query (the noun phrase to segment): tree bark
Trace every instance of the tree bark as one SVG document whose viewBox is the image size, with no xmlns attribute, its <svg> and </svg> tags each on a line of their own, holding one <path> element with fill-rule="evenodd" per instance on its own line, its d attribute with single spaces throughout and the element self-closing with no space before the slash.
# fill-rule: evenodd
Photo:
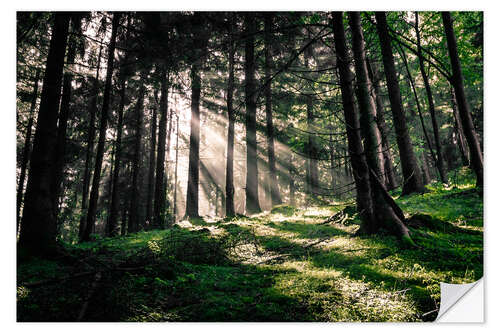
<svg viewBox="0 0 500 333">
<path fill-rule="evenodd" d="M 402 104 L 399 84 L 397 79 L 396 72 L 392 50 L 391 41 L 388 30 L 385 12 L 376 12 L 377 29 L 380 41 L 384 67 L 391 106 L 399 151 L 404 180 L 403 185 L 402 195 L 406 195 L 412 193 L 421 193 L 425 191 L 422 180 L 422 176 L 413 150 L 411 139 L 408 132 L 405 115 Z"/>
<path fill-rule="evenodd" d="M 113 181 L 111 197 L 110 213 L 106 229 L 106 235 L 111 237 L 117 235 L 118 229 L 118 218 L 120 186 L 119 176 L 121 168 L 122 148 L 123 115 L 125 103 L 126 82 L 123 72 L 122 75 L 120 85 L 120 102 L 118 112 L 117 135 L 115 145 L 115 156 L 113 174 Z"/>
<path fill-rule="evenodd" d="M 379 129 L 382 142 L 382 148 L 384 164 L 385 178 L 386 182 L 385 183 L 387 189 L 390 190 L 397 188 L 397 182 L 394 169 L 388 136 L 388 130 L 385 118 L 385 113 L 380 85 L 380 77 L 377 70 L 372 68 L 370 61 L 367 58 L 366 62 L 369 78 L 372 83 L 373 88 L 372 91 L 372 97 L 374 98 L 376 107 L 376 120 L 378 128 Z"/>
<path fill-rule="evenodd" d="M 333 22 L 334 42 L 335 46 L 342 99 L 348 142 L 348 152 L 354 173 L 354 178 L 356 186 L 356 192 L 357 210 L 364 224 L 371 226 L 373 225 L 373 207 L 369 172 L 362 145 L 360 130 L 360 125 L 358 113 L 355 107 L 354 94 L 352 83 L 354 80 L 350 67 L 349 59 L 343 22 L 342 12 L 333 12 Z"/>
<path fill-rule="evenodd" d="M 156 174 L 154 204 L 154 215 L 152 227 L 156 229 L 165 227 L 165 219 L 166 193 L 164 192 L 165 186 L 165 160 L 166 138 L 168 107 L 168 92 L 169 80 L 166 65 L 162 63 L 161 70 L 161 93 L 159 109 L 160 113 L 158 136 L 156 168 Z"/>
<path fill-rule="evenodd" d="M 459 150 L 460 151 L 463 165 L 464 166 L 470 167 L 470 154 L 464 138 L 465 136 L 463 130 L 462 123 L 457 108 L 455 95 L 452 89 L 451 91 L 451 101 L 454 119 L 455 133 L 456 131 Z"/>
<path fill-rule="evenodd" d="M 70 103 L 71 99 L 73 75 L 70 69 L 63 74 L 63 87 L 58 121 L 57 138 L 55 160 L 55 165 L 53 170 L 52 183 L 53 206 L 55 210 L 54 214 L 57 220 L 58 219 L 59 209 L 59 200 L 62 188 L 61 187 L 63 181 L 65 160 L 67 128 L 68 119 L 70 114 Z M 67 50 L 66 61 L 67 64 L 71 64 L 74 62 L 76 54 L 75 46 L 75 38 L 72 34 L 69 38 Z M 77 26 L 78 22 L 72 22 L 72 26 Z M 75 20 L 75 16 L 72 16 L 71 21 Z"/>
<path fill-rule="evenodd" d="M 234 77 L 234 67 L 235 49 L 234 40 L 235 14 L 232 12 L 229 25 L 229 38 L 228 71 L 229 73 L 227 87 L 227 100 L 226 100 L 228 116 L 227 152 L 226 167 L 226 210 L 225 212 L 226 216 L 231 217 L 235 215 L 234 198 L 234 141 L 235 131 L 234 127 L 235 117 L 233 107 Z"/>
<path fill-rule="evenodd" d="M 429 111 L 431 118 L 433 129 L 434 138 L 437 158 L 437 167 L 442 183 L 448 183 L 448 180 L 444 166 L 443 160 L 442 149 L 439 133 L 439 127 L 436 119 L 434 102 L 432 92 L 428 78 L 425 68 L 421 44 L 419 26 L 418 12 L 415 12 L 415 29 L 417 41 L 417 56 L 419 60 L 420 73 L 424 82 L 428 103 Z"/>
<path fill-rule="evenodd" d="M 102 111 L 101 112 L 101 119 L 98 144 L 96 153 L 96 157 L 89 203 L 86 226 L 82 239 L 86 241 L 90 240 L 90 235 L 94 232 L 96 217 L 98 198 L 99 200 L 99 190 L 101 175 L 101 171 L 103 159 L 105 140 L 109 110 L 111 91 L 111 84 L 113 72 L 114 58 L 116 42 L 116 36 L 120 18 L 120 14 L 115 12 L 113 15 L 112 26 L 112 32 L 108 51 L 107 70 L 104 90 Z"/>
<path fill-rule="evenodd" d="M 274 144 L 274 130 L 272 108 L 272 88 L 271 73 L 273 66 L 272 53 L 271 55 L 272 42 L 271 38 L 272 32 L 272 28 L 273 14 L 269 13 L 265 15 L 265 80 L 266 84 L 264 88 L 266 117 L 268 163 L 269 171 L 269 177 L 271 196 L 271 206 L 278 205 L 282 203 L 277 180 L 276 169 L 275 149 Z"/>
<path fill-rule="evenodd" d="M 452 76 L 452 84 L 454 88 L 458 108 L 465 136 L 468 144 L 471 157 L 471 165 L 473 170 L 476 174 L 476 186 L 483 188 L 483 158 L 479 141 L 475 131 L 465 93 L 462 71 L 457 49 L 456 37 L 454 32 L 450 12 L 442 12 L 442 16 L 447 43 L 453 75 Z"/>
<path fill-rule="evenodd" d="M 95 79 L 90 99 L 89 107 L 90 119 L 88 130 L 86 153 L 85 165 L 83 183 L 82 199 L 80 216 L 79 233 L 79 241 L 83 241 L 83 236 L 86 228 L 87 218 L 88 197 L 90 185 L 91 173 L 91 167 L 93 156 L 95 136 L 96 127 L 95 126 L 95 121 L 97 110 L 97 96 L 99 92 L 99 74 L 102 50 L 102 45 L 99 50 L 99 52 Z"/>
<path fill-rule="evenodd" d="M 24 205 L 19 244 L 20 247 L 30 253 L 37 254 L 48 254 L 53 253 L 56 246 L 56 218 L 54 214 L 51 186 L 52 171 L 55 164 L 55 150 L 57 139 L 57 121 L 64 62 L 70 17 L 69 13 L 54 13 L 54 20 L 42 89 L 41 99 L 31 157 L 29 173 Z"/>
<path fill-rule="evenodd" d="M 156 147 L 156 141 L 157 119 L 157 110 L 155 105 L 151 109 L 151 121 L 150 128 L 151 142 L 149 158 L 148 183 L 146 207 L 146 220 L 150 225 L 152 221 L 153 207 L 154 188 L 155 174 L 155 169 Z"/>
<path fill-rule="evenodd" d="M 244 21 L 246 34 L 245 43 L 245 95 L 246 115 L 245 119 L 247 152 L 246 163 L 246 185 L 245 189 L 246 199 L 246 212 L 250 214 L 260 213 L 261 209 L 259 204 L 258 187 L 257 145 L 256 136 L 256 107 L 255 70 L 254 47 L 256 26 L 254 13 L 246 13 Z"/>
<path fill-rule="evenodd" d="M 25 142 L 23 149 L 19 180 L 18 185 L 17 196 L 16 200 L 17 206 L 16 219 L 17 223 L 16 232 L 16 237 L 19 230 L 21 216 L 20 214 L 23 197 L 26 171 L 30 156 L 32 141 L 31 143 L 32 130 L 34 118 L 34 113 L 36 106 L 36 102 L 38 98 L 38 84 L 40 76 L 40 69 L 37 68 L 33 85 L 33 91 L 28 122 L 28 124 L 26 129 Z"/>
<path fill-rule="evenodd" d="M 120 177 L 122 158 L 122 146 L 123 124 L 124 109 L 126 100 L 126 87 L 127 71 L 126 67 L 129 61 L 129 53 L 127 52 L 120 67 L 120 75 L 119 79 L 120 85 L 120 99 L 118 113 L 117 134 L 115 144 L 115 152 L 113 173 L 112 182 L 111 202 L 109 210 L 110 212 L 108 222 L 106 226 L 106 235 L 112 237 L 118 235 L 118 222 L 120 199 Z M 127 29 L 125 37 L 125 46 L 127 48 L 131 21 L 130 15 L 127 16 Z"/>
<path fill-rule="evenodd" d="M 191 86 L 192 90 L 191 99 L 190 145 L 189 154 L 188 185 L 187 189 L 186 210 L 186 216 L 192 218 L 198 218 L 199 216 L 198 206 L 199 200 L 199 167 L 200 163 L 199 156 L 200 134 L 200 104 L 201 82 L 198 65 L 194 63 L 191 68 Z"/>
<path fill-rule="evenodd" d="M 143 224 L 141 218 L 140 209 L 141 195 L 140 184 L 141 152 L 142 133 L 143 121 L 143 112 L 145 89 L 145 81 L 148 73 L 141 73 L 140 80 L 141 81 L 134 112 L 135 116 L 135 129 L 134 144 L 132 166 L 132 181 L 131 204 L 131 209 L 129 213 L 128 232 L 130 233 L 139 231 Z"/>
</svg>

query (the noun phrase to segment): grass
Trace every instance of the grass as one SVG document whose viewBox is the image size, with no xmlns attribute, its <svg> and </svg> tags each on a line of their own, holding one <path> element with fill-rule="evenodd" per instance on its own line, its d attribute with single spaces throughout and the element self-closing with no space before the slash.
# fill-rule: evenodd
<svg viewBox="0 0 500 333">
<path fill-rule="evenodd" d="M 141 232 L 124 237 L 109 238 L 67 247 L 69 256 L 49 261 L 35 258 L 18 266 L 18 291 L 17 304 L 19 321 L 75 321 L 85 300 L 89 299 L 89 305 L 83 320 L 88 321 L 429 321 L 435 318 L 437 311 L 425 314 L 439 307 L 439 282 L 468 283 L 478 279 L 483 275 L 482 196 L 474 190 L 471 176 L 460 170 L 456 183 L 446 186 L 432 183 L 427 194 L 403 197 L 396 200 L 407 215 L 427 214 L 447 228 L 411 228 L 412 236 L 419 249 L 404 248 L 396 238 L 384 233 L 368 237 L 354 237 L 359 222 L 351 218 L 343 223 L 323 223 L 343 206 L 320 206 L 299 209 L 281 205 L 266 214 L 213 221 L 184 221 L 170 230 Z M 89 297 L 95 271 L 103 272 L 95 292 Z M 60 279 L 86 270 L 93 273 L 80 278 Z M 49 282 L 36 286 L 28 286 L 33 282 L 46 280 Z"/>
</svg>

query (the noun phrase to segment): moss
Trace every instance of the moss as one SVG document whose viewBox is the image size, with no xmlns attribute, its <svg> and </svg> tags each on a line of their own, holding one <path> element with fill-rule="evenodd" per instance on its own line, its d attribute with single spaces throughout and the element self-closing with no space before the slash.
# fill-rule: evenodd
<svg viewBox="0 0 500 333">
<path fill-rule="evenodd" d="M 58 278 L 94 268 L 104 269 L 103 278 L 84 319 L 88 321 L 411 321 L 434 320 L 433 315 L 422 316 L 427 312 L 434 310 L 439 303 L 439 282 L 466 283 L 477 280 L 483 273 L 482 198 L 468 182 L 447 187 L 433 183 L 428 193 L 396 199 L 405 212 L 416 216 L 411 223 L 411 240 L 401 240 L 388 234 L 354 236 L 359 226 L 351 223 L 324 224 L 325 219 L 345 207 L 320 206 L 303 209 L 280 205 L 275 210 L 248 218 L 241 216 L 212 223 L 182 223 L 168 230 L 140 232 L 124 237 L 109 238 L 67 247 L 75 262 L 35 259 L 18 265 L 17 312 L 19 321 L 75 321 L 94 275 L 31 288 L 26 283 L 46 279 Z M 129 271 L 105 271 L 108 266 L 137 267 Z"/>
</svg>

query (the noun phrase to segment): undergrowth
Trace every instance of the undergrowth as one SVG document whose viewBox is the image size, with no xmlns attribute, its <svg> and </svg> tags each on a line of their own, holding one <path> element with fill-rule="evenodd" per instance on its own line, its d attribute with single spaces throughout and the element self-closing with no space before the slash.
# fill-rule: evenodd
<svg viewBox="0 0 500 333">
<path fill-rule="evenodd" d="M 478 279 L 483 275 L 482 194 L 474 190 L 472 177 L 461 169 L 447 186 L 435 183 L 428 186 L 429 193 L 396 198 L 406 215 L 425 214 L 433 224 L 409 226 L 418 249 L 403 248 L 395 237 L 385 233 L 363 237 L 354 236 L 359 224 L 354 209 L 337 206 L 318 206 L 301 209 L 284 205 L 276 207 L 270 212 L 247 217 L 239 216 L 231 219 L 182 221 L 169 230 L 141 232 L 122 237 L 107 238 L 76 245 L 67 245 L 65 254 L 52 260 L 32 259 L 17 266 L 17 321 L 74 321 L 78 318 L 84 321 L 429 321 L 436 317 L 440 299 L 439 282 L 468 283 Z M 344 213 L 341 219 L 328 219 L 340 211 Z"/>
</svg>

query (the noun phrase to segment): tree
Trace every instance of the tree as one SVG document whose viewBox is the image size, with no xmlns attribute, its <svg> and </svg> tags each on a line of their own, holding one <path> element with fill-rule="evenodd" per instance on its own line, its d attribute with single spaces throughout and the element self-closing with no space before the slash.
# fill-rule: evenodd
<svg viewBox="0 0 500 333">
<path fill-rule="evenodd" d="M 267 13 L 265 16 L 265 75 L 264 79 L 266 83 L 264 88 L 266 116 L 267 141 L 269 176 L 271 192 L 271 202 L 273 206 L 281 204 L 282 202 L 279 190 L 276 173 L 276 163 L 274 143 L 274 128 L 273 121 L 272 98 L 272 88 L 271 71 L 273 67 L 273 61 L 271 51 L 272 46 L 271 41 L 273 18 L 273 14 Z"/>
<path fill-rule="evenodd" d="M 160 114 L 160 118 L 159 123 L 156 168 L 156 177 L 154 197 L 154 216 L 152 226 L 154 228 L 163 228 L 165 225 L 165 209 L 166 205 L 165 180 L 165 161 L 166 139 L 168 104 L 169 78 L 165 62 L 159 65 L 161 85 L 159 110 Z"/>
<path fill-rule="evenodd" d="M 469 108 L 464 89 L 462 70 L 458 53 L 456 39 L 450 12 L 442 12 L 442 16 L 447 43 L 448 50 L 453 74 L 451 79 L 454 89 L 459 113 L 462 123 L 463 130 L 469 147 L 471 158 L 471 166 L 476 175 L 476 184 L 479 188 L 483 186 L 483 158 L 480 145 L 474 127 L 470 113 Z"/>
<path fill-rule="evenodd" d="M 79 227 L 79 234 L 78 238 L 81 242 L 85 233 L 87 223 L 88 197 L 90 187 L 91 173 L 91 166 L 93 158 L 95 135 L 96 128 L 95 127 L 95 121 L 97 110 L 97 99 L 99 91 L 99 75 L 102 49 L 102 45 L 99 49 L 99 53 L 97 61 L 96 74 L 92 91 L 91 92 L 89 107 L 90 119 L 88 127 L 86 154 L 84 172 L 82 197 L 80 222 Z"/>
<path fill-rule="evenodd" d="M 52 34 L 47 58 L 37 122 L 30 163 L 29 175 L 25 197 L 19 244 L 20 247 L 28 252 L 36 254 L 50 254 L 54 252 L 56 245 L 57 226 L 51 185 L 52 177 L 52 170 L 55 165 L 55 150 L 57 139 L 57 122 L 65 52 L 66 48 L 70 17 L 69 13 L 54 13 L 53 18 Z"/>
<path fill-rule="evenodd" d="M 435 112 L 434 100 L 431 87 L 429 81 L 425 68 L 422 50 L 419 27 L 419 19 L 418 12 L 415 12 L 415 30 L 417 41 L 417 55 L 419 62 L 420 71 L 424 84 L 426 92 L 429 110 L 431 117 L 434 137 L 437 159 L 437 166 L 440 176 L 442 183 L 448 183 L 448 181 L 443 161 L 442 151 L 439 133 L 439 127 L 437 123 Z"/>
<path fill-rule="evenodd" d="M 389 36 L 386 16 L 384 12 L 376 12 L 376 20 L 382 55 L 388 91 L 396 134 L 404 180 L 403 185 L 402 195 L 406 195 L 415 192 L 420 193 L 425 191 L 422 180 L 422 176 L 413 150 L 411 139 L 408 132 L 406 117 L 402 106 L 400 89 L 396 74 L 390 36 Z"/>
<path fill-rule="evenodd" d="M 226 101 L 228 117 L 227 147 L 226 170 L 226 216 L 230 217 L 235 215 L 234 198 L 234 135 L 235 117 L 233 107 L 234 76 L 234 69 L 235 47 L 234 38 L 235 18 L 235 14 L 231 14 L 228 24 L 229 45 L 228 60 L 228 71 L 227 94 Z"/>
<path fill-rule="evenodd" d="M 112 24 L 112 31 L 108 50 L 107 71 L 104 89 L 103 102 L 101 113 L 101 118 L 99 134 L 99 139 L 96 153 L 95 164 L 90 195 L 89 206 L 87 214 L 87 220 L 85 230 L 82 237 L 82 240 L 86 241 L 90 240 L 90 236 L 94 229 L 95 225 L 98 199 L 99 199 L 99 189 L 100 183 L 105 141 L 109 111 L 111 88 L 111 82 L 114 69 L 114 61 L 117 31 L 120 19 L 120 13 L 115 12 L 113 15 Z"/>
<path fill-rule="evenodd" d="M 244 21 L 245 25 L 245 100 L 246 112 L 245 117 L 246 139 L 247 148 L 246 167 L 246 185 L 245 189 L 246 199 L 246 212 L 249 214 L 254 214 L 261 211 L 258 194 L 258 178 L 257 155 L 256 124 L 256 106 L 255 61 L 254 49 L 256 25 L 255 19 L 255 15 L 251 13 L 246 13 Z"/>
<path fill-rule="evenodd" d="M 140 76 L 140 80 L 138 94 L 134 112 L 135 118 L 135 129 L 132 168 L 132 186 L 130 214 L 128 224 L 128 233 L 137 232 L 143 224 L 141 219 L 141 215 L 139 211 L 139 207 L 141 198 L 140 183 L 141 144 L 142 136 L 144 96 L 146 92 L 145 86 L 145 82 L 147 78 L 147 71 L 144 69 Z"/>
<path fill-rule="evenodd" d="M 199 191 L 199 167 L 200 163 L 199 156 L 200 130 L 200 103 L 201 81 L 199 70 L 199 64 L 193 64 L 191 68 L 191 113 L 189 151 L 189 160 L 188 181 L 186 205 L 186 216 L 193 218 L 199 217 L 198 209 Z"/>
<path fill-rule="evenodd" d="M 17 224 L 16 231 L 16 236 L 19 231 L 19 227 L 21 216 L 20 214 L 23 197 L 25 181 L 26 171 L 30 156 L 32 141 L 31 143 L 32 130 L 34 118 L 34 112 L 36 107 L 36 103 L 38 98 L 38 84 L 40 77 L 40 69 L 37 68 L 33 84 L 33 90 L 31 103 L 28 123 L 26 131 L 25 140 L 23 150 L 19 180 L 17 192 L 16 202 L 17 206 L 16 217 Z"/>
<path fill-rule="evenodd" d="M 68 69 L 63 76 L 63 85 L 58 122 L 57 141 L 56 145 L 55 164 L 53 171 L 52 182 L 52 192 L 54 204 L 56 211 L 56 218 L 58 217 L 59 209 L 59 201 L 61 194 L 65 161 L 66 157 L 66 147 L 67 127 L 68 119 L 70 115 L 70 103 L 71 99 L 73 75 L 71 69 Z M 71 19 L 72 33 L 69 39 L 66 58 L 66 63 L 70 66 L 74 63 L 76 54 L 77 40 L 76 34 L 80 31 L 80 22 L 81 18 L 76 14 L 72 14 Z"/>
</svg>

